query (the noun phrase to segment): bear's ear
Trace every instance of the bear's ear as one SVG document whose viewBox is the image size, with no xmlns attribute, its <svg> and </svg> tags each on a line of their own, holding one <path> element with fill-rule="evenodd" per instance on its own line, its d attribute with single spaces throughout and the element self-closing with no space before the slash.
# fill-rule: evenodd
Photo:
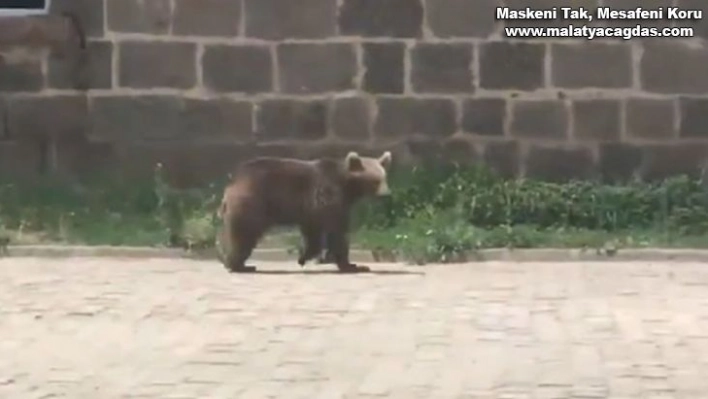
<svg viewBox="0 0 708 399">
<path fill-rule="evenodd" d="M 358 171 L 363 170 L 363 163 L 358 153 L 354 152 L 349 152 L 345 159 L 345 164 L 348 171 Z"/>
<path fill-rule="evenodd" d="M 387 168 L 390 164 L 392 159 L 392 155 L 390 151 L 385 151 L 378 161 L 385 168 Z"/>
</svg>

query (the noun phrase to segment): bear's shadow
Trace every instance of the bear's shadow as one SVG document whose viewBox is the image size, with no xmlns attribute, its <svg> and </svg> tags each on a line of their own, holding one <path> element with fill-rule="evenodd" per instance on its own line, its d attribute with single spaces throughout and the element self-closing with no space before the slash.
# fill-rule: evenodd
<svg viewBox="0 0 708 399">
<path fill-rule="evenodd" d="M 251 274 L 262 275 L 299 275 L 297 274 L 306 275 L 337 275 L 346 276 L 365 275 L 390 276 L 411 275 L 425 275 L 425 273 L 421 271 L 388 270 L 373 270 L 353 273 L 341 272 L 335 269 L 333 270 L 324 269 L 310 270 L 294 270 L 272 269 L 256 269 L 255 271 L 242 273 L 237 273 L 247 275 Z"/>
</svg>

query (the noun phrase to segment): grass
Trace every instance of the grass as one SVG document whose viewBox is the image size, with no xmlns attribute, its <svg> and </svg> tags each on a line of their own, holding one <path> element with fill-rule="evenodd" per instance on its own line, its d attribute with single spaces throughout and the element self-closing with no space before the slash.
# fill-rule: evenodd
<svg viewBox="0 0 708 399">
<path fill-rule="evenodd" d="M 632 182 L 624 185 L 605 185 L 595 182 L 573 182 L 558 184 L 524 180 L 504 180 L 477 169 L 448 169 L 427 167 L 394 172 L 390 179 L 395 195 L 384 201 L 371 201 L 358 206 L 353 217 L 352 247 L 391 252 L 414 263 L 454 261 L 464 254 L 487 248 L 609 248 L 615 250 L 637 247 L 708 248 L 708 192 L 701 181 L 678 177 L 657 183 Z M 0 243 L 24 244 L 57 243 L 67 244 L 203 248 L 213 246 L 216 222 L 214 217 L 223 185 L 219 182 L 194 190 L 174 190 L 166 184 L 158 167 L 152 180 L 140 182 L 94 181 L 79 186 L 46 180 L 30 184 L 0 183 Z M 301 239 L 295 229 L 276 229 L 264 239 L 260 247 L 297 247 Z"/>
</svg>

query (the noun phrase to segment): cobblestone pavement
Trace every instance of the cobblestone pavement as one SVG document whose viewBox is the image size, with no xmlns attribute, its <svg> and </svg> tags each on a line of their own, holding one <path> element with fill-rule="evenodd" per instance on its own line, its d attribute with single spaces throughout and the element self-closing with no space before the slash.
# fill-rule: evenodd
<svg viewBox="0 0 708 399">
<path fill-rule="evenodd" d="M 0 398 L 90 398 L 254 398 L 317 399 L 385 397 L 406 399 L 425 398 L 708 398 L 708 266 L 700 264 L 596 263 L 520 264 L 492 263 L 422 268 L 372 264 L 372 274 L 303 273 L 296 264 L 257 263 L 268 274 L 228 275 L 217 262 L 174 260 L 124 260 L 86 259 L 68 260 L 0 259 Z M 304 270 L 333 270 L 322 265 Z"/>
</svg>

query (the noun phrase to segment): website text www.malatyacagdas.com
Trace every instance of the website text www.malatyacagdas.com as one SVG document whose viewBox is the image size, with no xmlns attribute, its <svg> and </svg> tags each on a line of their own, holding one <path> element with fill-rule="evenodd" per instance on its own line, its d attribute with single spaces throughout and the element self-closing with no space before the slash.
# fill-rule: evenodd
<svg viewBox="0 0 708 399">
<path fill-rule="evenodd" d="M 647 27 L 639 25 L 632 27 L 592 27 L 584 25 L 576 26 L 571 24 L 563 27 L 504 27 L 505 33 L 507 38 L 585 38 L 589 40 L 597 38 L 621 38 L 625 40 L 629 40 L 633 38 L 654 38 L 667 37 L 688 38 L 694 36 L 694 29 L 690 27 L 667 27 L 663 28 L 651 27 Z"/>
</svg>

